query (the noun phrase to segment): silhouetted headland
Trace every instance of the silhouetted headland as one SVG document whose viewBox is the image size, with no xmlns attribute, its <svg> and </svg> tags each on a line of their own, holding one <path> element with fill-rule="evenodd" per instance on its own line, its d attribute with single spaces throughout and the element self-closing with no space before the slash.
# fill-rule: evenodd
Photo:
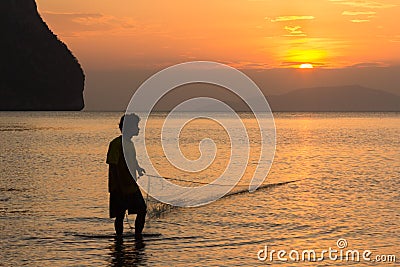
<svg viewBox="0 0 400 267">
<path fill-rule="evenodd" d="M 1 0 L 0 5 L 0 24 L 2 36 L 0 46 L 1 61 L 0 66 L 0 110 L 81 110 L 84 106 L 83 94 L 85 77 L 82 69 L 78 61 L 64 43 L 57 38 L 42 19 L 38 13 L 35 0 Z"/>
</svg>

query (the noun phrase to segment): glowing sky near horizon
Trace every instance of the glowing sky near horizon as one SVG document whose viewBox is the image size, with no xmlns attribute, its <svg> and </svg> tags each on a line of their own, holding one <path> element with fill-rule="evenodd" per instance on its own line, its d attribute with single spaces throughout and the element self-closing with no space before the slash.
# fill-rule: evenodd
<svg viewBox="0 0 400 267">
<path fill-rule="evenodd" d="M 199 1 L 177 0 L 162 1 L 102 0 L 37 0 L 40 13 L 49 26 L 69 47 L 79 59 L 85 68 L 95 69 L 156 68 L 193 60 L 210 60 L 224 63 L 241 68 L 275 68 L 298 67 L 302 64 L 310 64 L 315 68 L 340 68 L 352 66 L 389 66 L 400 65 L 400 29 L 397 25 L 400 12 L 400 0 L 380 0 L 376 1 L 364 0 L 287 0 L 283 1 L 267 0 L 207 0 Z"/>
</svg>

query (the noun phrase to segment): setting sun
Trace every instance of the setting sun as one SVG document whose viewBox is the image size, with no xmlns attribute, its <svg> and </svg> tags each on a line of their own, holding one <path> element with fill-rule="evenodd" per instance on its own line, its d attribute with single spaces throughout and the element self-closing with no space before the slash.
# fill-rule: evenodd
<svg viewBox="0 0 400 267">
<path fill-rule="evenodd" d="M 313 65 L 308 63 L 304 64 L 301 64 L 299 67 L 299 68 L 304 69 L 312 69 L 313 67 Z"/>
</svg>

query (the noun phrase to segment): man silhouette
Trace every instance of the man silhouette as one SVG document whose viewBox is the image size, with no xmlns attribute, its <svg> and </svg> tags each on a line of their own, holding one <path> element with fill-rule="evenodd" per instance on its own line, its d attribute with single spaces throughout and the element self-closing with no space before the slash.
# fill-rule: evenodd
<svg viewBox="0 0 400 267">
<path fill-rule="evenodd" d="M 135 239 L 142 239 L 142 231 L 144 227 L 147 207 L 140 190 L 136 182 L 137 178 L 136 173 L 141 177 L 146 171 L 139 166 L 136 157 L 136 151 L 133 143 L 130 139 L 134 136 L 138 136 L 140 130 L 138 126 L 140 119 L 135 113 L 131 114 L 123 115 L 120 120 L 119 127 L 121 134 L 124 128 L 123 136 L 121 135 L 110 142 L 106 162 L 109 166 L 109 181 L 108 185 L 110 196 L 110 218 L 115 218 L 114 226 L 117 237 L 122 237 L 123 231 L 123 222 L 125 215 L 127 209 L 129 214 L 137 214 L 135 222 Z M 130 172 L 127 165 L 127 161 L 131 162 L 132 173 Z"/>
</svg>

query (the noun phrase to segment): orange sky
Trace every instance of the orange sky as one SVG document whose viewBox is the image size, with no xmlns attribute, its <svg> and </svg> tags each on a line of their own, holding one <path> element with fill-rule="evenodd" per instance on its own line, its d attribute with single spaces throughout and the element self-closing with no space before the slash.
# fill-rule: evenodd
<svg viewBox="0 0 400 267">
<path fill-rule="evenodd" d="M 78 58 L 85 69 L 158 68 L 181 62 L 195 60 L 210 60 L 226 63 L 238 68 L 272 68 L 297 67 L 303 63 L 311 63 L 315 67 L 338 68 L 356 65 L 365 66 L 389 66 L 400 65 L 400 29 L 398 25 L 400 10 L 400 0 L 380 0 L 376 1 L 362 0 L 287 0 L 283 1 L 271 0 L 209 0 L 195 1 L 189 0 L 147 1 L 119 0 L 37 0 L 40 13 L 52 30 L 65 42 Z"/>
</svg>

